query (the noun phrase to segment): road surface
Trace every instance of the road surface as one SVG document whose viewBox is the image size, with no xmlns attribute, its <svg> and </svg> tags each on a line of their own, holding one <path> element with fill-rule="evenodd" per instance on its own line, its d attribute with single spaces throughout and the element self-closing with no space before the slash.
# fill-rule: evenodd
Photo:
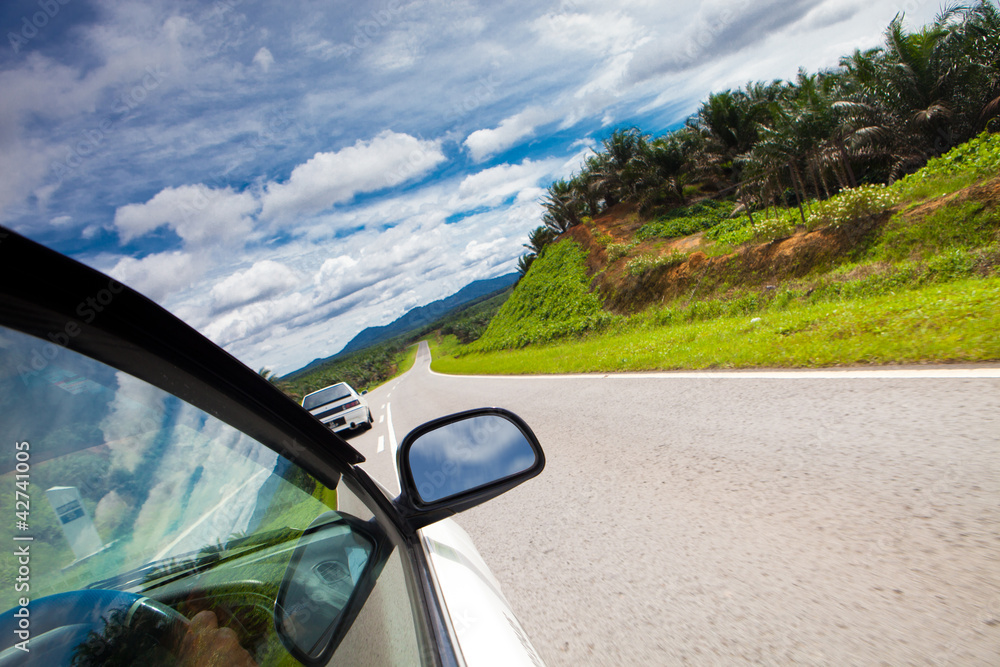
<svg viewBox="0 0 1000 667">
<path fill-rule="evenodd" d="M 431 374 L 427 346 L 422 343 L 414 369 L 368 394 L 376 427 L 351 441 L 369 460 L 363 465 L 386 486 L 397 489 L 392 452 L 407 431 L 430 418 L 468 408 L 496 405 L 518 412 L 534 429 L 548 457 L 543 475 L 488 503 L 458 516 L 493 570 L 536 647 L 549 665 L 733 665 L 1000 665 L 1000 368 L 877 373 L 677 374 L 543 378 L 460 378 Z"/>
</svg>

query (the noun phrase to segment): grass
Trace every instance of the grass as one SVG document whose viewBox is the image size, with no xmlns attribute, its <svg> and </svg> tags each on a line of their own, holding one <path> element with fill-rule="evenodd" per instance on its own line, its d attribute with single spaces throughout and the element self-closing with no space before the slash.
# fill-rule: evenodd
<svg viewBox="0 0 1000 667">
<path fill-rule="evenodd" d="M 482 337 L 469 345 L 469 349 L 483 351 L 522 347 L 598 328 L 609 320 L 608 314 L 602 310 L 599 298 L 589 290 L 589 282 L 585 265 L 586 251 L 569 239 L 549 245 L 533 263 L 530 270 L 493 318 Z"/>
<path fill-rule="evenodd" d="M 930 160 L 922 169 L 893 184 L 891 188 L 901 195 L 904 199 L 917 201 L 948 194 L 1000 173 L 1000 133 L 992 133 L 984 132 L 972 140 L 954 148 L 946 154 Z"/>
<path fill-rule="evenodd" d="M 444 335 L 426 339 L 428 343 L 432 359 L 448 357 L 454 357 L 462 347 L 460 342 L 455 335 Z"/>
<path fill-rule="evenodd" d="M 728 218 L 735 204 L 731 201 L 719 201 L 708 200 L 686 207 L 679 207 L 640 228 L 635 236 L 639 240 L 643 240 L 655 238 L 673 238 L 682 237 L 714 227 Z"/>
<path fill-rule="evenodd" d="M 616 332 L 593 334 L 581 339 L 514 350 L 453 356 L 457 348 L 440 345 L 431 367 L 438 372 L 464 374 L 521 374 L 610 372 L 685 369 L 783 367 L 818 367 L 872 364 L 937 363 L 1000 360 L 1000 277 L 981 279 L 968 279 L 873 297 L 818 303 L 790 303 L 785 310 L 768 311 L 755 318 L 743 315 L 654 327 L 643 326 L 637 321 Z"/>
<path fill-rule="evenodd" d="M 397 377 L 409 371 L 414 365 L 418 347 L 416 342 L 397 356 L 396 367 L 396 374 L 392 377 Z"/>
<path fill-rule="evenodd" d="M 889 223 L 878 245 L 871 254 L 876 259 L 897 261 L 913 257 L 929 258 L 945 249 L 986 247 L 1000 238 L 1000 211 L 977 201 L 951 202 L 919 217 L 896 214 Z"/>
</svg>

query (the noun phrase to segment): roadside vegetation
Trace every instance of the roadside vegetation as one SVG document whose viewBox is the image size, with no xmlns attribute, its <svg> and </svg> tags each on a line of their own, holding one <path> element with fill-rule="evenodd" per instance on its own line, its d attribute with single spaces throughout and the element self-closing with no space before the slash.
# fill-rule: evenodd
<svg viewBox="0 0 1000 667">
<path fill-rule="evenodd" d="M 807 366 L 1000 360 L 1000 147 L 1000 134 L 984 133 L 889 186 L 858 186 L 811 205 L 804 224 L 796 208 L 777 209 L 770 219 L 788 225 L 772 232 L 718 214 L 717 204 L 684 207 L 681 214 L 637 225 L 633 239 L 608 242 L 618 220 L 613 216 L 583 224 L 549 246 L 534 263 L 480 340 L 468 346 L 444 337 L 433 366 L 439 372 L 474 373 L 602 372 L 661 369 Z M 644 232 L 651 224 L 679 231 L 681 240 L 699 237 L 697 251 L 681 251 Z"/>
<path fill-rule="evenodd" d="M 543 342 L 593 328 L 610 319 L 610 315 L 602 310 L 600 298 L 590 292 L 584 264 L 586 254 L 577 244 L 561 243 L 553 246 L 543 259 L 539 260 L 528 275 L 521 280 L 514 292 L 492 320 L 482 337 L 468 346 L 469 351 L 486 351 L 520 347 L 534 343 Z"/>
<path fill-rule="evenodd" d="M 602 334 L 497 353 L 468 353 L 446 339 L 437 347 L 432 367 L 437 372 L 463 374 L 512 374 L 614 372 L 660 370 L 792 367 L 817 367 L 872 364 L 944 363 L 1000 358 L 1000 278 L 965 280 L 873 297 L 835 299 L 791 305 L 778 300 L 750 314 L 704 318 L 704 314 L 695 312 L 670 317 L 671 323 L 665 325 L 654 312 L 623 323 Z"/>
<path fill-rule="evenodd" d="M 680 128 L 657 137 L 633 127 L 614 130 L 574 176 L 552 183 L 542 201 L 542 225 L 531 231 L 518 267 L 522 277 L 513 293 L 401 339 L 362 388 L 390 378 L 405 345 L 434 331 L 434 369 L 445 372 L 517 373 L 1000 360 L 1000 212 L 1000 12 L 992 2 L 980 1 L 946 7 L 932 25 L 907 33 L 899 16 L 887 26 L 882 47 L 845 55 L 836 68 L 810 73 L 802 69 L 793 81 L 751 82 L 742 88 L 712 94 Z M 310 391 L 352 371 L 346 368 L 316 370 L 294 390 Z"/>
<path fill-rule="evenodd" d="M 375 387 L 394 377 L 407 358 L 406 342 L 395 340 L 359 351 L 302 373 L 293 373 L 276 381 L 277 386 L 288 396 L 298 403 L 308 393 L 339 382 L 347 382 L 359 392 Z"/>
</svg>

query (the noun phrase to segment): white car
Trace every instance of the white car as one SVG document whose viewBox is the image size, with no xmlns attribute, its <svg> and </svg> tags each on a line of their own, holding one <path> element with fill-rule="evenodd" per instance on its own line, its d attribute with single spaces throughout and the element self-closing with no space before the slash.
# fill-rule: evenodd
<svg viewBox="0 0 1000 667">
<path fill-rule="evenodd" d="M 484 408 L 431 420 L 404 437 L 396 453 L 401 493 L 389 494 L 358 465 L 365 457 L 263 378 L 156 304 L 104 275 L 0 227 L 0 428 L 8 444 L 0 460 L 0 480 L 12 504 L 0 535 L 9 549 L 0 576 L 0 665 L 210 665 L 537 665 L 542 663 L 478 551 L 450 516 L 493 498 L 541 472 L 546 460 L 535 436 L 519 417 L 499 408 Z"/>
<path fill-rule="evenodd" d="M 370 429 L 373 421 L 369 407 L 365 398 L 344 381 L 308 394 L 303 398 L 302 406 L 334 432 L 339 432 L 347 430 L 356 431 L 362 428 Z"/>
</svg>

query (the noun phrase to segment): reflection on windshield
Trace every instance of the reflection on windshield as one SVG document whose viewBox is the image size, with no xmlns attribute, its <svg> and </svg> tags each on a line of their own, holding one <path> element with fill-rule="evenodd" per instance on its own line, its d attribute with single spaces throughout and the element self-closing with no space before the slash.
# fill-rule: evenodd
<svg viewBox="0 0 1000 667">
<path fill-rule="evenodd" d="M 336 494 L 270 449 L 207 414 L 146 383 L 73 352 L 0 327 L 0 420 L 6 437 L 29 443 L 31 511 L 27 529 L 17 532 L 13 521 L 0 528 L 10 545 L 15 534 L 32 536 L 32 597 L 82 588 L 94 582 L 111 579 L 150 563 L 183 561 L 202 550 L 237 545 L 236 539 L 289 527 L 303 529 L 321 512 L 336 508 Z M 0 571 L 0 610 L 17 605 L 13 567 Z M 14 489 L 14 456 L 0 456 L 0 481 Z M 120 586 L 140 585 L 148 572 Z M 81 525 L 91 537 L 78 538 Z"/>
<path fill-rule="evenodd" d="M 408 455 L 413 479 L 421 499 L 425 502 L 433 502 L 504 478 L 530 468 L 536 462 L 536 455 L 522 432 L 515 424 L 497 415 L 484 415 L 454 422 L 423 434 L 413 443 Z"/>
</svg>

